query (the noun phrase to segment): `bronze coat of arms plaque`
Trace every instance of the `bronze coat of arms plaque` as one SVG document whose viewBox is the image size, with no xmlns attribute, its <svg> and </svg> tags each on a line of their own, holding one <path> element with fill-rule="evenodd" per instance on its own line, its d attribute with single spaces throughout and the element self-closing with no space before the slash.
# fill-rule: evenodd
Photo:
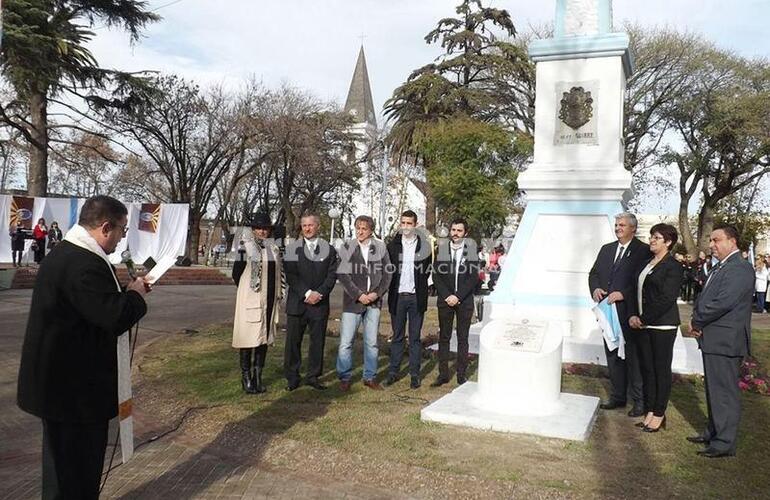
<svg viewBox="0 0 770 500">
<path fill-rule="evenodd" d="M 597 129 L 599 82 L 595 81 L 571 82 L 560 82 L 556 85 L 554 98 L 556 106 L 554 145 L 572 145 L 577 144 L 598 145 L 598 138 Z"/>
<path fill-rule="evenodd" d="M 593 99 L 590 91 L 586 91 L 583 87 L 578 86 L 571 88 L 569 92 L 564 92 L 560 104 L 559 118 L 568 126 L 576 130 L 590 121 L 593 113 Z"/>
</svg>

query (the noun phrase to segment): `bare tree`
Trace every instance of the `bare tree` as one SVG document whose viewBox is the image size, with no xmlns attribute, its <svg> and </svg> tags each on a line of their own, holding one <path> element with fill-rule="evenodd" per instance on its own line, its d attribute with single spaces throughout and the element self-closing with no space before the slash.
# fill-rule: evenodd
<svg viewBox="0 0 770 500">
<path fill-rule="evenodd" d="M 127 144 L 135 144 L 141 155 L 147 157 L 151 176 L 156 175 L 163 180 L 161 197 L 162 201 L 188 203 L 190 207 L 187 254 L 197 264 L 200 222 L 207 210 L 216 186 L 227 173 L 238 156 L 243 141 L 242 122 L 238 119 L 233 98 L 221 89 L 204 92 L 196 85 L 175 76 L 162 76 L 154 79 L 154 86 L 138 96 L 136 105 L 120 109 L 103 108 L 104 117 L 112 125 L 113 129 L 127 139 Z"/>
</svg>

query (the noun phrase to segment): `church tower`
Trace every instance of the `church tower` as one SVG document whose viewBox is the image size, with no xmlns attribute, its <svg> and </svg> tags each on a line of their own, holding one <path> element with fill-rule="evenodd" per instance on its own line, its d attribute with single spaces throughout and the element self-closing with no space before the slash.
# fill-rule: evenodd
<svg viewBox="0 0 770 500">
<path fill-rule="evenodd" d="M 376 116 L 374 108 L 369 77 L 366 62 L 363 45 L 360 49 L 357 61 L 344 108 L 344 111 L 352 116 L 354 121 L 354 129 L 361 132 L 367 139 L 372 140 L 376 139 L 377 127 Z"/>
<path fill-rule="evenodd" d="M 391 165 L 384 149 L 378 142 L 378 129 L 375 109 L 363 46 L 361 46 L 343 110 L 351 116 L 353 122 L 350 129 L 357 137 L 355 145 L 355 159 L 360 161 L 368 155 L 367 160 L 360 163 L 361 176 L 358 182 L 358 189 L 353 190 L 348 197 L 349 201 L 343 215 L 341 224 L 345 237 L 352 237 L 354 233 L 354 219 L 360 215 L 369 215 L 376 221 L 375 236 L 384 237 L 391 232 L 397 224 L 399 214 L 407 207 L 416 211 L 420 221 L 424 221 L 425 206 L 424 197 L 406 173 Z"/>
</svg>

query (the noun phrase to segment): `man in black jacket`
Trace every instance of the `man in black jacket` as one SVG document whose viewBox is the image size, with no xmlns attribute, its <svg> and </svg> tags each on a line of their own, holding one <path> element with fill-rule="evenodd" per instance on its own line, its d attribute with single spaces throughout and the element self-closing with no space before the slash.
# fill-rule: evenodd
<svg viewBox="0 0 770 500">
<path fill-rule="evenodd" d="M 688 335 L 697 337 L 703 358 L 708 416 L 707 430 L 701 435 L 687 438 L 692 442 L 704 443 L 707 447 L 697 453 L 712 459 L 736 454 L 738 429 L 740 417 L 740 394 L 738 383 L 741 362 L 744 356 L 750 354 L 751 338 L 751 313 L 755 274 L 752 264 L 743 259 L 737 246 L 738 233 L 734 226 L 720 225 L 715 227 L 710 237 L 710 246 L 713 253 L 719 260 L 719 264 L 712 268 L 702 292 L 694 304 Z"/>
<path fill-rule="evenodd" d="M 601 403 L 601 409 L 612 409 L 626 407 L 628 386 L 634 405 L 627 415 L 635 417 L 644 416 L 644 408 L 641 373 L 634 332 L 629 325 L 629 319 L 635 310 L 629 304 L 633 305 L 636 274 L 644 263 L 651 258 L 649 247 L 635 237 L 637 226 L 636 216 L 629 213 L 621 213 L 615 217 L 615 232 L 617 241 L 603 245 L 589 274 L 589 287 L 593 300 L 598 303 L 606 297 L 610 304 L 616 304 L 619 319 L 626 343 L 625 350 L 625 360 L 618 357 L 618 349 L 610 351 L 605 341 L 604 345 L 611 385 L 611 394 L 609 400 Z"/>
<path fill-rule="evenodd" d="M 309 363 L 306 380 L 307 385 L 323 391 L 326 387 L 317 379 L 322 375 L 325 340 L 329 313 L 329 297 L 336 283 L 337 254 L 334 248 L 318 236 L 320 225 L 320 219 L 317 214 L 306 214 L 301 219 L 302 238 L 287 246 L 284 263 L 288 287 L 287 298 L 287 334 L 284 358 L 284 370 L 290 391 L 296 389 L 300 384 L 301 345 L 304 332 L 309 328 L 310 334 Z"/>
<path fill-rule="evenodd" d="M 458 385 L 467 382 L 466 375 L 469 331 L 474 311 L 474 292 L 480 280 L 477 248 L 473 240 L 467 240 L 468 226 L 464 219 L 454 219 L 450 227 L 450 242 L 439 244 L 436 254 L 436 262 L 433 269 L 433 277 L 438 296 L 437 301 L 439 324 L 439 376 L 431 386 L 436 387 L 449 382 L 449 345 L 452 334 L 454 321 L 456 317 L 457 349 L 456 373 Z"/>
<path fill-rule="evenodd" d="M 397 381 L 404 349 L 404 339 L 408 318 L 409 324 L 409 363 L 411 380 L 410 385 L 413 390 L 420 387 L 421 342 L 420 335 L 428 300 L 428 279 L 432 262 L 432 248 L 429 235 L 423 231 L 417 230 L 417 214 L 410 209 L 401 214 L 400 223 L 401 232 L 388 245 L 389 258 L 395 269 L 389 288 L 388 303 L 393 329 L 393 338 L 391 344 L 389 374 L 384 385 L 391 385 Z"/>
<path fill-rule="evenodd" d="M 127 209 L 121 202 L 106 196 L 97 196 L 86 201 L 81 211 L 79 222 L 42 263 L 37 275 L 21 357 L 18 386 L 18 404 L 21 409 L 41 418 L 43 422 L 43 498 L 92 499 L 98 498 L 109 420 L 118 414 L 118 382 L 117 339 L 146 314 L 147 308 L 143 297 L 148 289 L 143 279 L 133 280 L 125 290 L 121 289 L 114 270 L 107 260 L 125 234 L 127 225 Z"/>
</svg>

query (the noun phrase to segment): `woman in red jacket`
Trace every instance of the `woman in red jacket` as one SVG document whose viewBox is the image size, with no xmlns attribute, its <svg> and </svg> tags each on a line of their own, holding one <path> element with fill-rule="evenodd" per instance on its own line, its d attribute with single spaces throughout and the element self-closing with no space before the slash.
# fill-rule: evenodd
<svg viewBox="0 0 770 500">
<path fill-rule="evenodd" d="M 44 218 L 40 218 L 38 222 L 33 229 L 33 236 L 35 248 L 34 249 L 34 261 L 39 264 L 42 260 L 45 254 L 46 239 L 48 231 Z"/>
</svg>

